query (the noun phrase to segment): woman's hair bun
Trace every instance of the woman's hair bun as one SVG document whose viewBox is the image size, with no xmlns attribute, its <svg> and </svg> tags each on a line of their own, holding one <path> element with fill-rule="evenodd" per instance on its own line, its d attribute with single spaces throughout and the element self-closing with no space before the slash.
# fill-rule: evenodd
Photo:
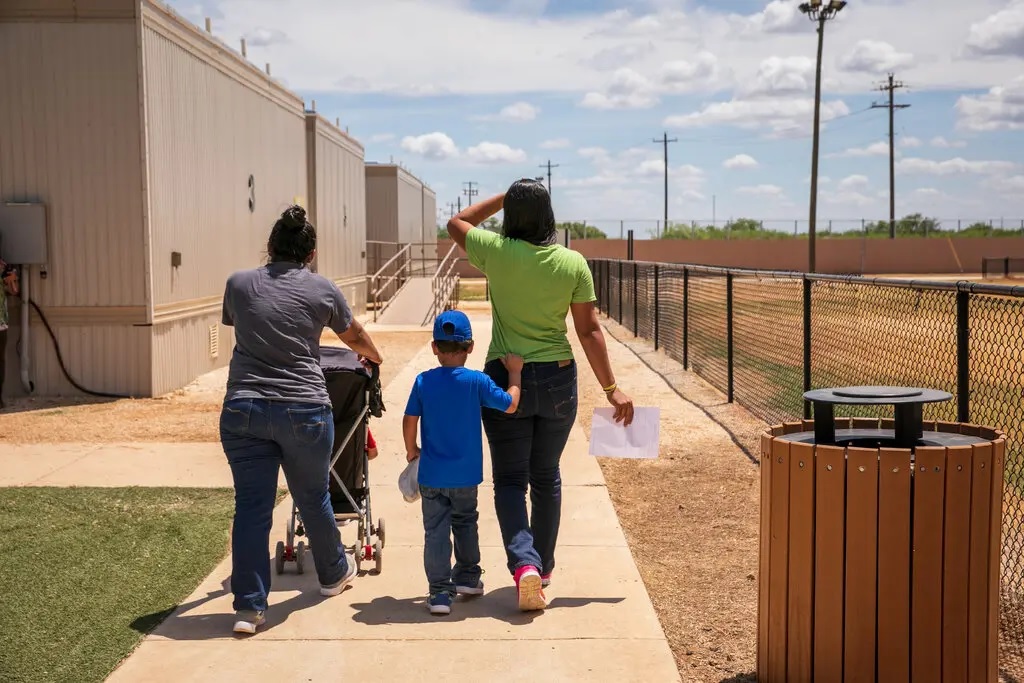
<svg viewBox="0 0 1024 683">
<path fill-rule="evenodd" d="M 300 206 L 295 205 L 290 207 L 283 212 L 281 216 L 282 223 L 284 227 L 295 230 L 299 230 L 305 227 L 306 223 L 306 210 Z"/>
</svg>

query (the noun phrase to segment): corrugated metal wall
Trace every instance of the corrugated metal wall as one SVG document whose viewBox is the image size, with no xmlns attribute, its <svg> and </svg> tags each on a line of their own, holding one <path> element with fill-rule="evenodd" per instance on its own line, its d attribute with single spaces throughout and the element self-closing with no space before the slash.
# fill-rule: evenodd
<svg viewBox="0 0 1024 683">
<path fill-rule="evenodd" d="M 319 273 L 335 281 L 344 281 L 365 275 L 365 233 L 366 198 L 363 147 L 317 114 L 306 113 L 310 214 L 318 233 L 317 268 Z"/>
<path fill-rule="evenodd" d="M 231 356 L 230 329 L 221 326 L 217 332 L 222 345 L 216 358 L 210 354 L 210 325 L 218 325 L 225 280 L 231 272 L 265 263 L 267 237 L 280 212 L 295 200 L 306 205 L 307 184 L 304 109 L 302 101 L 235 53 L 155 3 L 146 2 L 143 13 L 143 30 L 154 311 L 153 390 L 157 394 L 185 385 L 198 375 L 226 364 Z M 172 252 L 181 253 L 181 266 L 172 268 Z M 248 182 L 251 175 L 255 183 L 251 193 Z"/>
<path fill-rule="evenodd" d="M 366 237 L 368 241 L 389 242 L 398 242 L 398 207 L 397 167 L 389 165 L 366 164 L 365 169 L 367 228 Z"/>
<path fill-rule="evenodd" d="M 425 247 L 423 247 L 426 258 L 437 258 L 437 218 L 436 193 L 430 188 L 423 184 L 421 193 L 422 201 L 422 235 L 421 240 Z"/>
<path fill-rule="evenodd" d="M 55 329 L 69 373 L 92 390 L 141 393 L 149 386 L 149 330 L 131 325 L 147 323 L 147 293 L 137 59 L 137 38 L 133 3 L 125 0 L 90 2 L 6 0 L 0 3 L 0 93 L 0 172 L 0 201 L 40 201 L 47 204 L 50 260 L 43 279 L 38 269 L 32 276 L 29 289 Z M 60 371 L 50 337 L 33 314 L 30 349 L 36 391 L 43 394 L 75 393 Z M 17 395 L 21 390 L 14 346 L 20 335 L 16 316 L 9 337 L 6 390 Z M 32 21 L 36 18 L 52 18 L 56 21 Z"/>
<path fill-rule="evenodd" d="M 421 243 L 423 234 L 423 207 L 422 184 L 417 178 L 399 167 L 397 180 L 398 188 L 398 234 L 397 241 L 403 243 Z"/>
<path fill-rule="evenodd" d="M 219 48 L 196 28 L 183 23 L 161 10 L 147 5 L 143 14 L 146 101 L 149 159 L 150 218 L 153 241 L 154 302 L 157 312 L 169 305 L 222 295 L 226 277 L 234 270 L 256 266 L 264 260 L 267 236 L 283 208 L 306 194 L 305 127 L 302 101 L 225 48 Z M 249 212 L 249 175 L 254 178 L 255 211 Z M 171 252 L 182 253 L 181 267 L 171 268 Z"/>
</svg>

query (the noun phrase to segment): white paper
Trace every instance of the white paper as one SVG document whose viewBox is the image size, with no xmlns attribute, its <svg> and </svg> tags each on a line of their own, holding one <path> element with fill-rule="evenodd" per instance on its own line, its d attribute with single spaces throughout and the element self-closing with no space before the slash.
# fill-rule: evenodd
<svg viewBox="0 0 1024 683">
<path fill-rule="evenodd" d="M 610 407 L 603 407 L 594 409 L 591 431 L 590 455 L 599 457 L 657 459 L 659 451 L 660 421 L 660 408 L 634 407 L 634 420 L 628 427 L 614 421 L 614 409 Z"/>
</svg>

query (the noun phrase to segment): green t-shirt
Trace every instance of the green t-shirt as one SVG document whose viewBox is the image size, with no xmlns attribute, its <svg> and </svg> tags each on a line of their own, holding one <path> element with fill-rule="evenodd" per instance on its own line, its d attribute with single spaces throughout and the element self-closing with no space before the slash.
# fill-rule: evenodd
<svg viewBox="0 0 1024 683">
<path fill-rule="evenodd" d="M 480 228 L 468 231 L 466 249 L 470 263 L 486 274 L 488 279 L 493 311 L 492 339 L 487 356 L 488 361 L 512 353 L 522 356 L 526 362 L 547 362 L 573 359 L 572 349 L 567 337 L 566 320 L 571 303 L 588 303 L 596 300 L 593 278 L 586 260 L 582 255 L 557 244 L 542 248 L 520 240 L 510 239 Z"/>
</svg>

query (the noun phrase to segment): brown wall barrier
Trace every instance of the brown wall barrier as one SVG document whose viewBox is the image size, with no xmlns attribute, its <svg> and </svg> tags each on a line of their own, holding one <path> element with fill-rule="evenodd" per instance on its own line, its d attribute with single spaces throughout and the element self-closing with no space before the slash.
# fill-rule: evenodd
<svg viewBox="0 0 1024 683">
<path fill-rule="evenodd" d="M 818 272 L 829 274 L 942 274 L 981 273 L 982 258 L 1024 257 L 1024 238 L 960 238 L 836 239 L 820 238 L 816 244 Z M 807 240 L 635 240 L 634 245 L 635 258 L 640 261 L 671 263 L 688 263 L 749 269 L 803 271 L 807 268 L 808 248 Z M 627 251 L 626 240 L 575 240 L 571 246 L 588 258 L 625 259 Z"/>
</svg>

